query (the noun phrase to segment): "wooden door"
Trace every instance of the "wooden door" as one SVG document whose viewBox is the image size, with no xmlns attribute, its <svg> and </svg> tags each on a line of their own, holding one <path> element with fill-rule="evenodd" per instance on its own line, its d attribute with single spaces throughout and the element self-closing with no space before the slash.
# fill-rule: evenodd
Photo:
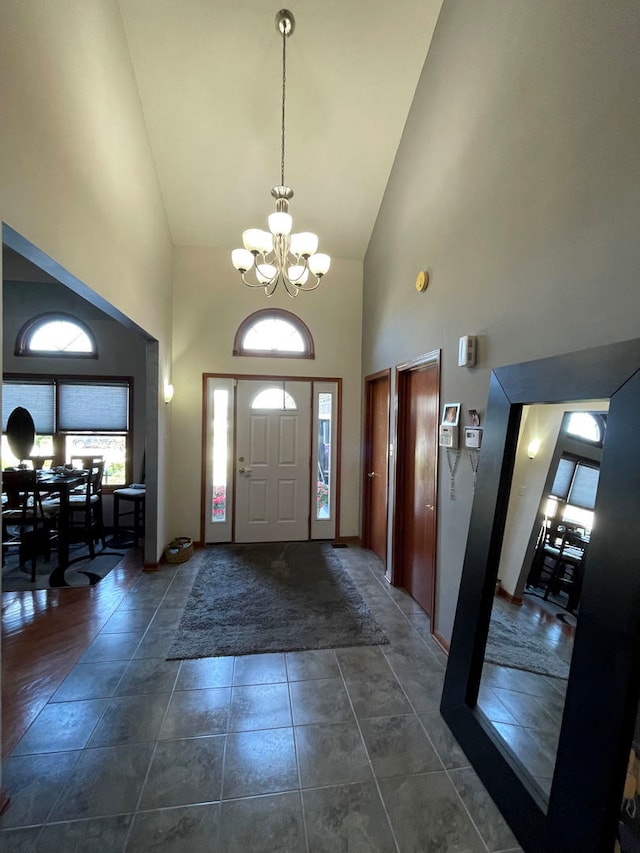
<svg viewBox="0 0 640 853">
<path fill-rule="evenodd" d="M 436 581 L 437 481 L 439 407 L 439 351 L 398 368 L 397 377 L 398 401 L 398 433 L 396 469 L 396 502 L 394 540 L 394 567 L 393 582 L 404 586 L 432 619 L 432 633 Z"/>
<path fill-rule="evenodd" d="M 365 378 L 365 416 L 363 506 L 362 528 L 363 532 L 363 546 L 373 551 L 386 566 L 387 558 L 388 471 L 389 447 L 390 381 L 390 371 L 385 371 Z"/>
<path fill-rule="evenodd" d="M 236 504 L 235 521 L 235 542 L 265 542 L 307 540 L 309 536 L 310 482 L 310 437 L 311 385 L 306 381 L 278 383 L 270 380 L 240 380 L 237 389 L 237 449 L 235 491 Z"/>
</svg>

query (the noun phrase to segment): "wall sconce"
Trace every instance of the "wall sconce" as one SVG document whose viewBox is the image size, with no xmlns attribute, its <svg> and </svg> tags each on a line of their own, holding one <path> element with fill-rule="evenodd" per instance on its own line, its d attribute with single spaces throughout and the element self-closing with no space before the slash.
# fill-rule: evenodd
<svg viewBox="0 0 640 853">
<path fill-rule="evenodd" d="M 540 448 L 541 444 L 540 439 L 536 438 L 531 440 L 527 448 L 527 453 L 529 458 L 531 459 L 535 458 Z"/>
<path fill-rule="evenodd" d="M 164 400 L 165 404 L 169 404 L 172 400 L 174 395 L 174 386 L 170 383 L 165 383 L 164 388 Z"/>
</svg>

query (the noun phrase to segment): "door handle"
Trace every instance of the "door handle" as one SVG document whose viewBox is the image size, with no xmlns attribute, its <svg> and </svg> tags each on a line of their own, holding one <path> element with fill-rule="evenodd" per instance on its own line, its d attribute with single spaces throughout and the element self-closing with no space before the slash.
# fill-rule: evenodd
<svg viewBox="0 0 640 853">
<path fill-rule="evenodd" d="M 434 509 L 434 505 L 428 504 L 424 507 L 427 509 L 433 511 Z"/>
<path fill-rule="evenodd" d="M 241 474 L 250 474 L 252 470 L 253 469 L 242 467 L 238 469 L 238 472 Z"/>
<path fill-rule="evenodd" d="M 374 478 L 376 475 L 374 471 L 367 473 L 368 478 Z"/>
</svg>

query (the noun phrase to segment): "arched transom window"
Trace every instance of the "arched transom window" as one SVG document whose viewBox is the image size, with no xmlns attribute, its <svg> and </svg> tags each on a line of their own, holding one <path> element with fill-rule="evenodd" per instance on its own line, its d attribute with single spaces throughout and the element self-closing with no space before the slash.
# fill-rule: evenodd
<svg viewBox="0 0 640 853">
<path fill-rule="evenodd" d="M 264 309 L 251 315 L 244 320 L 238 329 L 235 336 L 233 354 L 237 356 L 306 358 L 313 359 L 315 356 L 312 336 L 308 328 L 297 316 L 283 309 Z"/>
<path fill-rule="evenodd" d="M 16 341 L 16 355 L 48 356 L 97 357 L 97 349 L 94 337 L 86 325 L 72 316 L 59 313 L 47 313 L 31 319 L 21 328 Z"/>
</svg>

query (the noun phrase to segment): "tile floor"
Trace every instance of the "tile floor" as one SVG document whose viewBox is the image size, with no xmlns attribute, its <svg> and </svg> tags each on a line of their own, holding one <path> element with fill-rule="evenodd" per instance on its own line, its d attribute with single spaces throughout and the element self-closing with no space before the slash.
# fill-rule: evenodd
<svg viewBox="0 0 640 853">
<path fill-rule="evenodd" d="M 545 799 L 549 795 L 555 763 L 568 680 L 484 662 L 478 705 L 504 742 L 529 773 Z M 525 629 L 533 632 L 544 631 L 545 643 L 552 643 L 556 654 L 562 659 L 570 661 L 573 647 L 573 633 L 567 629 L 561 630 L 562 624 L 546 628 L 532 622 L 529 609 L 508 604 L 502 599 L 496 599 L 494 605 L 507 611 L 512 620 L 522 619 Z M 554 617 L 561 609 L 538 599 L 537 606 Z"/>
<path fill-rule="evenodd" d="M 352 547 L 336 551 L 386 632 L 391 644 L 230 658 L 166 661 L 165 655 L 197 569 L 197 559 L 150 574 L 143 574 L 6 760 L 2 780 L 13 800 L 0 821 L 0 850 L 18 853 L 55 850 L 61 853 L 236 853 L 375 853 L 421 851 L 432 853 L 492 853 L 521 850 L 438 713 L 446 657 L 430 637 L 428 617 L 405 592 L 387 586 L 380 563 L 368 552 Z"/>
</svg>

